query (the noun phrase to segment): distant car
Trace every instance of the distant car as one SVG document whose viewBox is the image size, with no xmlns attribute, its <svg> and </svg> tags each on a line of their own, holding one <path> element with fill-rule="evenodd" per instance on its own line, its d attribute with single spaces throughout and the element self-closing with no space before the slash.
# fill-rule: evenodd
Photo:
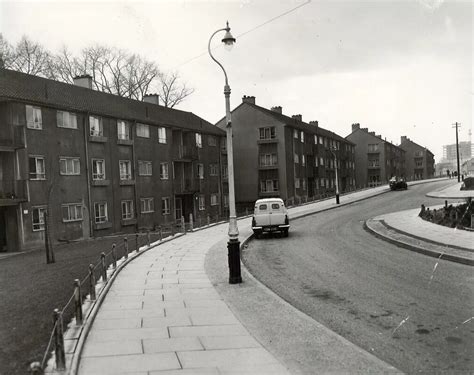
<svg viewBox="0 0 474 375">
<path fill-rule="evenodd" d="M 397 177 L 392 177 L 389 181 L 389 186 L 391 190 L 397 190 L 402 189 L 406 190 L 408 186 L 407 185 L 407 181 L 406 183 L 405 179 Z"/>
<path fill-rule="evenodd" d="M 290 229 L 288 212 L 282 199 L 278 198 L 267 198 L 265 199 L 260 199 L 255 202 L 254 213 L 252 221 L 252 229 L 257 239 L 263 232 L 281 232 L 286 238 Z"/>
</svg>

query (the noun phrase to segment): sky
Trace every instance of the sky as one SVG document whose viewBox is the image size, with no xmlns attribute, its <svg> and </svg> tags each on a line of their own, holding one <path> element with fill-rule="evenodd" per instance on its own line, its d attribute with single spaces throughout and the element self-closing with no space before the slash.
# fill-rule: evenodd
<svg viewBox="0 0 474 375">
<path fill-rule="evenodd" d="M 318 120 L 320 126 L 344 137 L 351 133 L 351 123 L 358 123 L 397 145 L 403 135 L 434 152 L 437 163 L 442 159 L 442 145 L 455 143 L 454 122 L 461 123 L 459 135 L 461 141 L 468 141 L 474 113 L 473 49 L 473 2 L 469 0 L 380 0 L 376 1 L 346 0 L 235 0 L 75 1 L 0 1 L 0 33 L 14 45 L 24 34 L 54 52 L 66 45 L 73 53 L 94 44 L 111 46 L 137 53 L 157 63 L 162 71 L 179 73 L 180 78 L 196 91 L 176 108 L 195 113 L 213 124 L 225 115 L 224 76 L 220 67 L 208 56 L 207 47 L 210 36 L 228 22 L 236 42 L 230 53 L 221 47 L 222 31 L 212 39 L 213 53 L 226 69 L 231 89 L 231 109 L 238 107 L 244 95 L 255 96 L 257 105 L 267 108 L 281 106 L 285 115 L 301 114 L 304 122 Z"/>
</svg>

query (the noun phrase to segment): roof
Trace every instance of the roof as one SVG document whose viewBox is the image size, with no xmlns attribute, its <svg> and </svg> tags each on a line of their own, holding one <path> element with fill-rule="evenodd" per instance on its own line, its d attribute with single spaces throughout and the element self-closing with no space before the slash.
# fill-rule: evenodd
<svg viewBox="0 0 474 375">
<path fill-rule="evenodd" d="M 288 116 L 251 103 L 243 102 L 232 111 L 232 112 L 236 111 L 239 107 L 245 104 L 250 106 L 269 115 L 273 117 L 277 120 L 287 125 L 306 132 L 325 136 L 346 143 L 354 145 L 354 143 L 346 139 L 331 131 L 325 129 L 318 126 L 312 125 L 294 118 Z"/>
<path fill-rule="evenodd" d="M 174 127 L 223 136 L 225 132 L 209 122 L 192 113 L 136 100 L 125 98 L 119 96 L 44 78 L 0 68 L 0 100 L 18 100 L 42 106 L 47 106 L 67 110 L 90 113 L 102 116 L 111 117 L 150 124 Z"/>
<path fill-rule="evenodd" d="M 375 132 L 369 132 L 367 128 L 358 128 L 354 130 L 348 135 L 345 137 L 347 138 L 351 137 L 354 133 L 358 132 L 362 132 L 367 135 L 382 142 L 390 145 L 403 151 L 403 152 L 407 152 L 404 149 L 397 145 L 389 141 L 383 139 L 380 135 L 376 135 Z"/>
<path fill-rule="evenodd" d="M 399 147 L 403 149 L 403 143 L 405 142 L 409 142 L 422 149 L 434 156 L 434 154 L 427 148 L 418 144 L 407 137 L 405 137 L 401 142 L 399 146 Z"/>
</svg>

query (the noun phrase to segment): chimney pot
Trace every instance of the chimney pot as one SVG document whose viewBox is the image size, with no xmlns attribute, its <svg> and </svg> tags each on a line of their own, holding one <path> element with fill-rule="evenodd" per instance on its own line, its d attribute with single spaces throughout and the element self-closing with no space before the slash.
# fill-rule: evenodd
<svg viewBox="0 0 474 375">
<path fill-rule="evenodd" d="M 312 121 L 310 121 L 309 124 L 314 126 L 317 127 L 318 127 L 318 121 L 316 120 Z"/>
<path fill-rule="evenodd" d="M 300 114 L 296 114 L 298 115 L 292 115 L 292 118 L 298 120 L 298 121 L 302 121 L 302 115 Z"/>
<path fill-rule="evenodd" d="M 271 110 L 272 111 L 277 113 L 282 114 L 282 107 L 280 106 L 274 106 L 276 107 L 272 107 Z"/>
<path fill-rule="evenodd" d="M 248 96 L 244 95 L 242 98 L 242 102 L 245 103 L 255 104 L 255 96 Z"/>
<path fill-rule="evenodd" d="M 360 124 L 358 123 L 353 123 L 352 126 L 352 131 L 354 132 L 356 130 L 360 129 Z"/>
<path fill-rule="evenodd" d="M 90 75 L 86 74 L 86 75 L 77 76 L 73 78 L 74 83 L 76 86 L 92 89 L 92 78 Z"/>
</svg>

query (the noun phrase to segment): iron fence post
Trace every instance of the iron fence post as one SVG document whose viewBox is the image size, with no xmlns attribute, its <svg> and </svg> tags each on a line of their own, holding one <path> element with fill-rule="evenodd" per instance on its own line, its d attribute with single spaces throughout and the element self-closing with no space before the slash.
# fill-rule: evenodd
<svg viewBox="0 0 474 375">
<path fill-rule="evenodd" d="M 161 226 L 160 227 L 159 231 L 160 241 L 164 240 L 163 239 L 163 230 Z"/>
<path fill-rule="evenodd" d="M 53 321 L 55 325 L 54 334 L 55 348 L 55 352 L 56 368 L 59 370 L 65 370 L 65 356 L 64 341 L 63 328 L 62 313 L 58 309 L 54 309 L 53 316 Z"/>
<path fill-rule="evenodd" d="M 116 246 L 115 242 L 112 246 L 112 254 L 113 264 L 113 268 L 116 269 L 117 265 L 117 259 L 116 250 Z"/>
<path fill-rule="evenodd" d="M 75 309 L 76 325 L 82 325 L 83 319 L 82 304 L 82 300 L 81 287 L 79 279 L 75 279 L 74 282 L 74 295 Z"/>
<path fill-rule="evenodd" d="M 193 218 L 191 212 L 189 215 L 189 230 L 192 231 L 193 231 Z"/>
<path fill-rule="evenodd" d="M 128 247 L 128 237 L 125 237 L 124 240 L 125 257 L 125 259 L 128 259 L 129 248 Z"/>
<path fill-rule="evenodd" d="M 106 256 L 104 252 L 101 253 L 101 258 L 102 274 L 102 278 L 105 283 L 107 280 L 107 271 L 105 258 Z"/>
<path fill-rule="evenodd" d="M 211 219 L 210 220 L 210 216 L 208 213 L 207 218 L 207 224 L 209 227 L 210 223 Z"/>
<path fill-rule="evenodd" d="M 151 241 L 150 232 L 148 229 L 147 234 L 147 247 L 149 248 L 151 245 Z"/>
<path fill-rule="evenodd" d="M 137 232 L 135 236 L 136 238 L 136 252 L 139 252 L 139 235 Z"/>
<path fill-rule="evenodd" d="M 96 281 L 94 272 L 94 268 L 93 264 L 90 264 L 89 267 L 89 277 L 90 295 L 90 299 L 92 300 L 96 300 Z"/>
</svg>

